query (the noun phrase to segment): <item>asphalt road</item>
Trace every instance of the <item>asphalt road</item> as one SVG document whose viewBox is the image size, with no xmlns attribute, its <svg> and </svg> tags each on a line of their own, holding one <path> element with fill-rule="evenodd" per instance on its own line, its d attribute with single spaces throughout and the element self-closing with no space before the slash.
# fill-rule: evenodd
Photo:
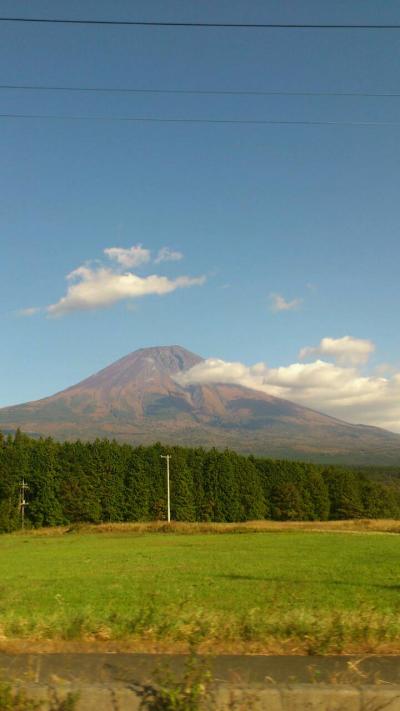
<svg viewBox="0 0 400 711">
<path fill-rule="evenodd" d="M 283 684 L 301 684 L 313 682 L 326 683 L 368 684 L 382 682 L 400 685 L 400 656 L 367 656 L 362 658 L 354 656 L 304 656 L 221 655 L 208 659 L 214 681 L 249 684 L 260 683 Z M 28 682 L 44 684 L 51 684 L 59 681 L 88 684 L 93 683 L 130 685 L 151 680 L 156 669 L 168 667 L 176 676 L 181 674 L 187 657 L 182 655 L 115 653 L 89 653 L 9 654 L 0 652 L 0 680 L 12 682 Z"/>
</svg>

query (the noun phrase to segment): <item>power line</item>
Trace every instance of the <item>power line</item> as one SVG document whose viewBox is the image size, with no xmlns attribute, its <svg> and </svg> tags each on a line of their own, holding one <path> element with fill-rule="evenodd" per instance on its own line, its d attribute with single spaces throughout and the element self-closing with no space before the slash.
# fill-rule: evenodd
<svg viewBox="0 0 400 711">
<path fill-rule="evenodd" d="M 292 91 L 270 90 L 265 91 L 261 90 L 218 90 L 206 89 L 202 90 L 194 89 L 171 89 L 149 88 L 126 88 L 75 86 L 41 85 L 7 84 L 0 84 L 0 90 L 46 91 L 65 92 L 100 93 L 155 94 L 180 95 L 212 95 L 245 96 L 290 96 L 309 97 L 313 96 L 324 97 L 362 97 L 381 98 L 400 97 L 400 92 L 365 92 L 343 91 Z"/>
<path fill-rule="evenodd" d="M 240 119 L 214 119 L 192 118 L 175 118 L 128 116 L 102 116 L 96 115 L 92 116 L 76 115 L 32 114 L 4 113 L 0 113 L 0 118 L 11 119 L 30 119 L 51 120 L 84 121 L 115 122 L 153 123 L 157 124 L 164 123 L 187 124 L 220 124 L 243 125 L 278 125 L 287 126 L 291 125 L 304 126 L 331 126 L 378 127 L 383 126 L 388 127 L 392 126 L 395 127 L 400 126 L 400 121 L 313 121 L 308 120 Z"/>
<path fill-rule="evenodd" d="M 237 23 L 215 22 L 187 22 L 165 21 L 145 21 L 111 20 L 72 19 L 50 18 L 0 17 L 0 21 L 6 22 L 21 23 L 61 24 L 72 25 L 91 25 L 114 26 L 159 27 L 194 28 L 271 29 L 294 29 L 339 30 L 400 30 L 400 25 L 372 24 L 318 24 L 296 23 Z"/>
</svg>

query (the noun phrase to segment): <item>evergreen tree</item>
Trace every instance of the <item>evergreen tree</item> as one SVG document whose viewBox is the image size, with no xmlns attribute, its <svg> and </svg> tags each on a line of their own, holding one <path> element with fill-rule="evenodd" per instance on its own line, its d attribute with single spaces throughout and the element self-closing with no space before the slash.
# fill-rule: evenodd
<svg viewBox="0 0 400 711">
<path fill-rule="evenodd" d="M 362 518 L 364 515 L 364 507 L 361 495 L 361 489 L 359 479 L 354 473 L 337 468 L 330 467 L 323 472 L 323 477 L 328 487 L 330 502 L 330 514 L 332 519 L 343 519 Z"/>
<path fill-rule="evenodd" d="M 150 519 L 150 491 L 151 487 L 145 462 L 143 448 L 139 447 L 129 453 L 126 464 L 125 485 L 125 496 L 124 517 L 126 521 L 145 521 Z"/>
<path fill-rule="evenodd" d="M 237 482 L 234 475 L 234 470 L 230 454 L 227 450 L 221 453 L 213 449 L 207 453 L 205 459 L 204 480 L 205 500 L 210 512 L 210 517 L 212 521 L 226 522 L 239 520 L 241 509 Z"/>
<path fill-rule="evenodd" d="M 248 459 L 233 452 L 230 454 L 235 473 L 235 478 L 237 483 L 240 506 L 237 520 L 245 521 L 248 520 L 259 520 L 264 519 L 269 511 L 269 506 L 266 501 L 259 472 L 253 462 Z"/>
<path fill-rule="evenodd" d="M 396 498 L 396 490 L 375 482 L 361 479 L 361 498 L 365 517 L 370 518 L 399 518 L 400 512 L 398 497 Z"/>
<path fill-rule="evenodd" d="M 283 484 L 277 485 L 273 488 L 271 496 L 272 512 L 272 518 L 278 520 L 304 520 L 304 503 L 297 487 L 292 482 L 284 482 Z"/>
<path fill-rule="evenodd" d="M 206 453 L 204 449 L 200 448 L 188 449 L 186 458 L 187 466 L 191 472 L 194 495 L 195 519 L 197 521 L 212 521 L 212 513 L 210 509 L 209 502 L 207 501 L 204 483 L 204 468 Z"/>
<path fill-rule="evenodd" d="M 79 441 L 72 443 L 63 443 L 60 452 L 60 465 L 62 474 L 60 484 L 60 490 L 64 516 L 67 522 L 76 522 L 83 521 L 97 523 L 101 521 L 102 513 L 99 490 L 99 485 L 97 473 L 89 446 Z"/>
<path fill-rule="evenodd" d="M 194 500 L 194 494 L 192 474 L 186 462 L 186 458 L 185 449 L 178 447 L 172 449 L 170 464 L 171 506 L 171 519 L 178 521 L 196 521 L 196 512 Z"/>
<path fill-rule="evenodd" d="M 7 439 L 2 436 L 0 444 L 0 532 L 7 532 L 17 529 L 20 525 L 19 496 L 19 482 L 18 463 L 15 456 L 13 439 L 10 434 Z"/>
<path fill-rule="evenodd" d="M 167 520 L 167 499 L 166 470 L 165 461 L 161 459 L 161 455 L 165 453 L 163 446 L 158 442 L 151 446 L 143 448 L 143 462 L 147 475 L 148 479 L 151 483 L 149 494 L 149 501 L 150 517 L 154 520 Z"/>
<path fill-rule="evenodd" d="M 29 486 L 26 519 L 28 525 L 38 526 L 81 521 L 96 522 L 107 521 L 167 519 L 166 466 L 160 455 L 171 452 L 171 517 L 177 520 L 242 521 L 270 516 L 280 520 L 319 520 L 364 517 L 400 517 L 400 480 L 397 469 L 383 474 L 379 468 L 366 468 L 361 471 L 296 462 L 239 456 L 235 452 L 174 447 L 167 450 L 159 443 L 145 447 L 133 447 L 106 440 L 97 440 L 92 443 L 75 442 L 57 443 L 50 439 L 33 440 L 18 430 L 14 436 L 0 436 L 0 531 L 10 531 L 20 527 L 19 490 L 23 478 Z"/>
<path fill-rule="evenodd" d="M 29 486 L 28 495 L 27 519 L 31 522 L 34 527 L 58 525 L 64 522 L 64 518 L 61 505 L 59 488 L 60 484 L 59 467 L 57 459 L 57 445 L 49 438 L 39 440 L 32 445 L 30 452 L 29 471 L 26 476 L 26 480 Z"/>
<path fill-rule="evenodd" d="M 123 457 L 124 449 L 115 441 L 101 440 L 97 439 L 89 448 L 91 453 L 91 467 L 96 470 L 98 485 L 99 501 L 101 509 L 101 520 L 110 522 L 115 521 L 122 521 L 124 517 L 125 499 L 125 475 Z"/>
</svg>

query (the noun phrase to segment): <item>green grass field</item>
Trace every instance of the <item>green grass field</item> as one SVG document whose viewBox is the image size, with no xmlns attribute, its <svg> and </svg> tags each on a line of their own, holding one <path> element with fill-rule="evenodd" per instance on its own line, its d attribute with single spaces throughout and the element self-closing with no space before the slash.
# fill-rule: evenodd
<svg viewBox="0 0 400 711">
<path fill-rule="evenodd" d="M 141 533 L 117 531 L 108 533 L 71 533 L 67 535 L 4 535 L 0 537 L 0 645 L 4 648 L 18 640 L 26 640 L 34 646 L 44 640 L 88 643 L 134 650 L 184 650 L 189 640 L 198 640 L 204 650 L 302 653 L 371 652 L 400 652 L 400 538 L 394 534 L 297 531 L 211 534 Z"/>
</svg>

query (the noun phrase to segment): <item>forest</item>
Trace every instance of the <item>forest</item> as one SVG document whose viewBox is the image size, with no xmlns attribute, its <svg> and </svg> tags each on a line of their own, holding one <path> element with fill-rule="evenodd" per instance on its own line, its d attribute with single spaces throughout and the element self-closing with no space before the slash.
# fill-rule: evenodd
<svg viewBox="0 0 400 711">
<path fill-rule="evenodd" d="M 30 527 L 54 526 L 84 522 L 98 523 L 109 522 L 166 520 L 166 467 L 162 454 L 171 454 L 171 515 L 173 520 L 229 522 L 262 519 L 285 520 L 317 520 L 363 518 L 400 518 L 400 489 L 394 482 L 377 479 L 355 469 L 298 462 L 241 456 L 230 450 L 177 447 L 166 447 L 158 442 L 151 446 L 133 446 L 103 439 L 90 442 L 77 441 L 60 443 L 50 438 L 35 440 L 17 430 L 16 435 L 0 436 L 0 532 L 7 532 L 21 528 L 21 482 L 26 482 L 25 526 Z"/>
</svg>

